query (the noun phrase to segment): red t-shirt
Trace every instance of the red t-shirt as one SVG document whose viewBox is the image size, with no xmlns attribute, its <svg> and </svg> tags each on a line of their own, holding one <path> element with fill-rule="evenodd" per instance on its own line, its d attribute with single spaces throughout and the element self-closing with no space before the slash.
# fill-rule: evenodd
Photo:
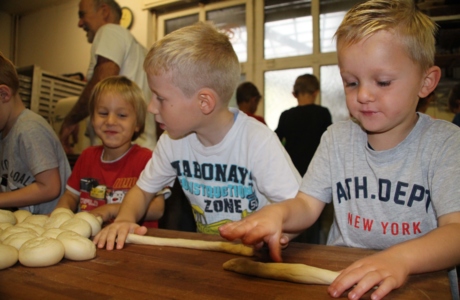
<svg viewBox="0 0 460 300">
<path fill-rule="evenodd" d="M 266 124 L 266 123 L 263 117 L 261 116 L 260 116 L 253 114 L 248 113 L 248 116 L 252 117 L 256 119 L 264 124 Z"/>
<path fill-rule="evenodd" d="M 135 144 L 124 155 L 115 161 L 107 162 L 102 161 L 103 146 L 95 146 L 89 147 L 83 151 L 77 160 L 70 176 L 67 182 L 67 188 L 74 193 L 80 193 L 80 211 L 89 211 L 95 208 L 106 204 L 115 203 L 121 203 L 129 189 L 135 185 L 139 177 L 145 166 L 152 156 L 152 151 Z M 158 221 L 149 221 L 142 224 L 147 227 L 158 227 Z"/>
</svg>

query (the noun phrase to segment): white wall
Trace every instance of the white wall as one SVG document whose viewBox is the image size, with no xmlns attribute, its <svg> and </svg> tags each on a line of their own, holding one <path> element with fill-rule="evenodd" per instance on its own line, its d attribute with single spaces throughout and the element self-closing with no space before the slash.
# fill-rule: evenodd
<svg viewBox="0 0 460 300">
<path fill-rule="evenodd" d="M 17 67 L 33 65 L 34 64 L 39 66 L 44 70 L 58 75 L 79 72 L 86 74 L 87 69 L 90 57 L 90 44 L 88 44 L 84 30 L 78 27 L 78 8 L 79 0 L 69 0 L 57 5 L 51 6 L 27 15 L 21 17 L 19 24 Z M 147 23 L 149 11 L 142 11 L 143 0 L 117 0 L 121 7 L 126 6 L 133 11 L 134 19 L 131 31 L 138 41 L 146 47 L 147 41 Z"/>
</svg>

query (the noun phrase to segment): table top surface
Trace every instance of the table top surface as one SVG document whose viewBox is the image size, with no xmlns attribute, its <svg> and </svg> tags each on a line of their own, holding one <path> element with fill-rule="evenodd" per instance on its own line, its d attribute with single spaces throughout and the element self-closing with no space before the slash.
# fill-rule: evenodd
<svg viewBox="0 0 460 300">
<path fill-rule="evenodd" d="M 233 254 L 180 248 L 127 244 L 123 250 L 108 251 L 104 249 L 98 249 L 96 258 L 86 261 L 71 261 L 64 258 L 58 265 L 42 268 L 31 268 L 22 266 L 18 263 L 13 267 L 0 271 L 0 299 L 240 299 L 297 299 L 308 297 L 308 299 L 331 299 L 327 293 L 327 285 L 310 285 L 258 278 L 226 271 L 222 267 L 223 263 L 238 256 Z M 358 259 L 374 253 L 370 250 L 295 243 L 283 251 L 284 263 L 301 263 L 335 271 L 339 271 Z M 385 299 L 451 299 L 447 272 L 440 271 L 421 275 L 411 275 L 404 286 L 391 292 Z M 166 237 L 206 240 L 223 240 L 219 237 L 195 233 L 156 229 L 149 229 L 148 235 Z M 252 259 L 268 262 L 268 254 L 263 251 Z M 363 298 L 370 299 L 370 292 Z"/>
</svg>

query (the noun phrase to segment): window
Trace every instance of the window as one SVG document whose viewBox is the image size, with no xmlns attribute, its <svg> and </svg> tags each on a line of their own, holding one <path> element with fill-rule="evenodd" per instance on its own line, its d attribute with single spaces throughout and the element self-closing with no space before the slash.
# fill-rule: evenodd
<svg viewBox="0 0 460 300">
<path fill-rule="evenodd" d="M 207 1 L 208 4 L 199 4 L 197 0 L 189 1 L 175 1 L 177 5 L 183 5 L 183 7 L 167 7 L 151 12 L 155 16 L 158 39 L 179 28 L 200 21 L 211 21 L 220 29 L 229 34 L 242 68 L 241 81 L 247 80 L 253 82 L 263 94 L 263 99 L 259 105 L 257 114 L 263 115 L 271 129 L 276 129 L 280 114 L 285 110 L 298 104 L 292 94 L 292 87 L 297 76 L 307 73 L 311 73 L 317 76 L 321 84 L 321 91 L 318 102 L 330 109 L 334 122 L 348 118 L 342 84 L 338 70 L 334 34 L 347 10 L 360 0 L 229 0 L 225 1 L 213 0 Z M 236 106 L 234 96 L 229 106 Z"/>
</svg>

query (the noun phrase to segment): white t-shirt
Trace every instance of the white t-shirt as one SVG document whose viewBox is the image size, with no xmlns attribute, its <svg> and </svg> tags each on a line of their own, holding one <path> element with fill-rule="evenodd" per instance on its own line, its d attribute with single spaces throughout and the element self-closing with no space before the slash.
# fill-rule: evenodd
<svg viewBox="0 0 460 300">
<path fill-rule="evenodd" d="M 211 234 L 218 234 L 217 228 L 226 222 L 239 220 L 251 213 L 270 203 L 292 198 L 297 194 L 301 179 L 288 154 L 284 149 L 275 133 L 262 123 L 237 110 L 230 109 L 236 116 L 235 122 L 230 130 L 219 144 L 209 147 L 202 146 L 194 133 L 180 139 L 173 140 L 166 133 L 161 136 L 153 155 L 140 177 L 137 184 L 143 190 L 149 192 L 157 192 L 165 186 L 171 185 L 177 176 L 184 192 L 190 201 L 197 225 L 198 231 Z"/>
</svg>

